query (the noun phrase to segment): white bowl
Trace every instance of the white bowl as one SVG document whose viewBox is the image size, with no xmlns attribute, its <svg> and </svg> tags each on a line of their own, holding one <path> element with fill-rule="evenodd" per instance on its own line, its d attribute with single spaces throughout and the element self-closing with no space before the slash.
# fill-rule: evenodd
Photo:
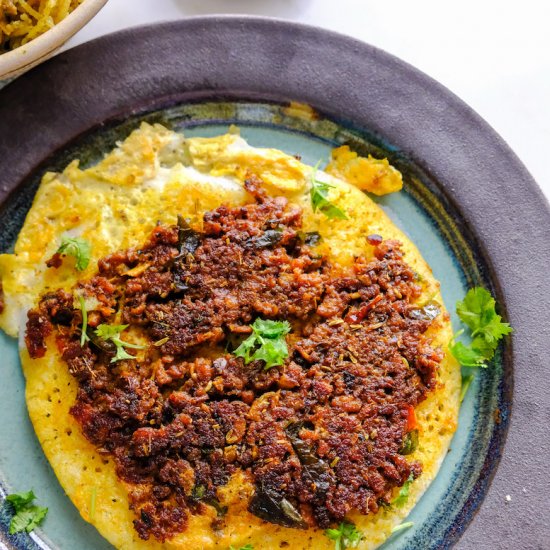
<svg viewBox="0 0 550 550">
<path fill-rule="evenodd" d="M 46 32 L 23 45 L 13 50 L 0 54 L 0 80 L 14 77 L 19 75 L 53 55 L 56 50 L 60 47 L 89 21 L 90 21 L 108 0 L 85 0 L 74 11 Z"/>
</svg>

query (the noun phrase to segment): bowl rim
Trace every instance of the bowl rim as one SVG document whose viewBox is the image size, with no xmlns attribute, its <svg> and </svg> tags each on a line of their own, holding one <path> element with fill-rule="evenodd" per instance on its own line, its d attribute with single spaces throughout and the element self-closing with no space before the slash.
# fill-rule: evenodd
<svg viewBox="0 0 550 550">
<path fill-rule="evenodd" d="M 478 480 L 480 487 L 448 534 L 445 549 L 458 541 L 459 548 L 543 548 L 550 537 L 550 525 L 542 521 L 540 507 L 548 497 L 546 458 L 550 453 L 547 412 L 550 379 L 545 372 L 550 338 L 547 315 L 550 299 L 544 284 L 550 263 L 550 210 L 547 200 L 519 159 L 485 121 L 445 87 L 403 61 L 359 40 L 312 26 L 274 19 L 244 16 L 204 16 L 134 28 L 107 35 L 62 53 L 9 85 L 0 92 L 0 148 L 9 153 L 0 162 L 4 180 L 0 190 L 0 203 L 50 155 L 90 129 L 122 116 L 155 109 L 157 105 L 203 93 L 211 97 L 233 91 L 248 97 L 290 99 L 312 105 L 317 110 L 366 128 L 398 147 L 439 183 L 470 229 L 489 266 L 497 291 L 496 298 L 515 330 L 503 353 L 505 390 L 513 399 L 513 414 L 504 423 L 501 436 L 487 456 Z M 165 51 L 185 51 L 187 56 L 166 56 Z M 36 97 L 35 90 L 44 82 L 43 93 Z M 62 92 L 54 84 L 60 80 L 65 83 Z M 35 132 L 37 123 L 48 132 Z M 20 147 L 13 151 L 14 138 Z"/>
<path fill-rule="evenodd" d="M 27 43 L 15 49 L 0 54 L 0 78 L 5 79 L 13 77 L 45 59 L 83 27 L 88 22 L 92 19 L 108 0 L 85 0 L 79 5 L 61 21 L 45 32 Z"/>
</svg>

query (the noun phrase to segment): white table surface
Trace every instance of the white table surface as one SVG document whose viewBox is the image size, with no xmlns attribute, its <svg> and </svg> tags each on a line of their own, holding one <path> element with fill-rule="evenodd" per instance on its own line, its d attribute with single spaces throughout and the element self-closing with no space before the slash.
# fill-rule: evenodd
<svg viewBox="0 0 550 550">
<path fill-rule="evenodd" d="M 264 15 L 313 24 L 353 36 L 383 49 L 407 61 L 445 85 L 472 107 L 495 128 L 522 160 L 545 193 L 550 199 L 550 32 L 548 28 L 550 4 L 544 0 L 525 0 L 519 2 L 508 0 L 463 0 L 458 3 L 439 0 L 258 0 L 110 0 L 91 22 L 68 42 L 64 49 L 110 32 L 131 26 L 197 15 L 222 13 Z"/>
</svg>

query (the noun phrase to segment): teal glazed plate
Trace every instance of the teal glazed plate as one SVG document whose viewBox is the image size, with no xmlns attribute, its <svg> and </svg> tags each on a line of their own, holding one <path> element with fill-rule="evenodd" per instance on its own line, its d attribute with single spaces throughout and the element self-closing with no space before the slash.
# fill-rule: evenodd
<svg viewBox="0 0 550 550">
<path fill-rule="evenodd" d="M 162 123 L 189 136 L 211 136 L 225 132 L 232 123 L 238 125 L 244 138 L 254 146 L 278 148 L 312 165 L 329 156 L 331 148 L 345 143 L 359 153 L 388 158 L 405 176 L 404 191 L 375 200 L 418 247 L 442 286 L 443 297 L 450 312 L 472 285 L 486 286 L 496 296 L 500 312 L 515 329 L 488 369 L 479 369 L 462 405 L 458 429 L 439 473 L 408 518 L 415 526 L 392 537 L 381 547 L 385 550 L 461 548 L 465 549 L 548 548 L 550 529 L 547 520 L 550 490 L 546 462 L 550 454 L 548 424 L 550 385 L 545 367 L 549 349 L 547 270 L 550 263 L 550 209 L 535 183 L 503 141 L 461 101 L 435 82 L 404 63 L 368 45 L 320 29 L 267 19 L 213 16 L 127 30 L 79 46 L 38 67 L 0 91 L 0 250 L 11 249 L 44 171 L 61 169 L 77 157 L 90 166 L 143 121 Z M 42 526 L 30 534 L 8 535 L 11 509 L 5 502 L 0 505 L 0 549 L 106 549 L 112 547 L 80 516 L 59 485 L 40 448 L 27 414 L 16 342 L 1 333 L 2 379 L 0 386 L 0 494 L 32 488 L 50 512 Z M 311 105 L 317 116 L 305 119 L 287 108 L 291 100 Z M 460 325 L 453 313 L 454 329 Z"/>
</svg>

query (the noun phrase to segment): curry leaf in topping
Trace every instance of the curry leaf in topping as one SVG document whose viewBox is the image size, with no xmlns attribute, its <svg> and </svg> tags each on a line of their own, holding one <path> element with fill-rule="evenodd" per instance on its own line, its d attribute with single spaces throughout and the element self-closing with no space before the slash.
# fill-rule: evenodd
<svg viewBox="0 0 550 550">
<path fill-rule="evenodd" d="M 418 429 L 414 429 L 406 434 L 401 447 L 399 451 L 400 454 L 405 455 L 411 454 L 417 449 L 419 440 L 418 435 Z"/>
<path fill-rule="evenodd" d="M 218 517 L 222 517 L 226 515 L 228 511 L 228 506 L 225 506 L 220 503 L 217 499 L 211 498 L 210 499 L 206 499 L 205 502 L 213 507 L 216 511 Z"/>
<path fill-rule="evenodd" d="M 254 548 L 251 544 L 247 544 L 245 545 L 240 547 L 238 550 L 254 550 Z M 234 546 L 230 545 L 229 550 L 237 550 Z"/>
<path fill-rule="evenodd" d="M 318 210 L 322 212 L 328 219 L 349 219 L 345 212 L 333 204 L 328 198 L 328 193 L 331 188 L 334 188 L 334 186 L 317 179 L 317 173 L 320 162 L 319 161 L 312 172 L 310 193 L 313 211 L 315 212 Z"/>
<path fill-rule="evenodd" d="M 140 349 L 145 349 L 145 346 L 129 343 L 121 340 L 120 336 L 122 331 L 126 329 L 129 325 L 116 325 L 100 324 L 95 331 L 95 334 L 100 338 L 107 341 L 111 341 L 116 347 L 116 353 L 110 362 L 114 362 L 125 359 L 135 359 L 135 357 L 126 352 L 125 348 Z"/>
<path fill-rule="evenodd" d="M 31 504 L 36 498 L 32 490 L 25 493 L 19 493 L 8 495 L 5 500 L 11 504 L 16 512 L 10 523 L 9 530 L 10 535 L 24 531 L 30 532 L 43 521 L 49 509 Z"/>
<path fill-rule="evenodd" d="M 241 344 L 233 353 L 238 357 L 242 357 L 246 365 L 255 360 L 263 360 L 265 363 L 265 370 L 273 367 L 282 365 L 286 357 L 288 357 L 288 350 L 285 338 L 285 335 L 289 333 L 291 328 L 288 321 L 278 321 L 266 320 L 258 318 L 251 326 L 253 333 L 245 340 Z"/>
<path fill-rule="evenodd" d="M 288 500 L 271 488 L 261 484 L 256 490 L 252 496 L 248 505 L 248 511 L 266 521 L 287 527 L 294 527 L 302 529 L 306 529 L 308 525 L 296 507 Z"/>
<path fill-rule="evenodd" d="M 192 229 L 187 220 L 180 215 L 177 216 L 178 236 L 178 250 L 181 255 L 193 254 L 199 246 L 201 241 L 200 233 Z"/>
<path fill-rule="evenodd" d="M 83 297 L 79 295 L 79 301 L 82 317 L 81 338 L 80 343 L 82 348 L 84 346 L 85 342 L 89 340 L 89 338 L 87 335 L 87 310 L 85 301 Z"/>
<path fill-rule="evenodd" d="M 76 260 L 75 266 L 78 271 L 82 271 L 86 269 L 90 261 L 91 255 L 91 244 L 84 239 L 80 238 L 63 237 L 61 244 L 57 251 L 58 254 L 72 255 Z"/>
<path fill-rule="evenodd" d="M 322 239 L 321 235 L 317 231 L 309 232 L 298 231 L 297 233 L 298 237 L 302 242 L 308 246 L 312 247 L 318 245 Z"/>
<path fill-rule="evenodd" d="M 468 367 L 486 367 L 488 361 L 492 358 L 500 340 L 506 335 L 513 331 L 508 323 L 502 322 L 501 316 L 497 314 L 495 308 L 496 304 L 494 299 L 488 291 L 481 287 L 474 287 L 468 291 L 463 301 L 457 302 L 456 311 L 462 322 L 470 328 L 472 340 L 470 346 L 455 340 L 463 331 L 458 332 L 450 343 L 449 348 L 451 352 L 462 365 Z"/>
<path fill-rule="evenodd" d="M 392 501 L 392 504 L 399 508 L 403 507 L 407 502 L 409 497 L 410 487 L 414 481 L 414 477 L 412 472 L 409 477 L 405 482 L 401 488 L 399 492 L 397 497 Z"/>
<path fill-rule="evenodd" d="M 218 517 L 223 517 L 228 511 L 228 506 L 223 505 L 215 498 L 207 496 L 207 490 L 205 485 L 201 484 L 196 484 L 193 488 L 191 492 L 191 498 L 196 501 L 202 501 L 207 504 L 211 505 L 216 511 Z"/>
<path fill-rule="evenodd" d="M 394 526 L 391 530 L 391 534 L 394 534 L 408 529 L 414 526 L 414 522 L 404 522 L 404 523 Z"/>
<path fill-rule="evenodd" d="M 196 500 L 201 500 L 204 496 L 206 491 L 206 487 L 202 484 L 198 484 L 193 487 L 192 492 L 192 498 Z"/>
<path fill-rule="evenodd" d="M 356 548 L 363 537 L 363 533 L 356 528 L 354 524 L 343 521 L 338 528 L 334 528 L 325 530 L 325 535 L 331 540 L 335 541 L 334 550 L 344 550 L 348 548 Z"/>
<path fill-rule="evenodd" d="M 307 528 L 307 524 L 296 507 L 287 499 L 271 488 L 261 485 L 256 490 L 249 503 L 249 511 L 260 518 L 272 523 L 287 527 L 302 528 Z"/>
<path fill-rule="evenodd" d="M 272 247 L 278 244 L 282 240 L 283 234 L 282 229 L 279 228 L 275 229 L 268 229 L 263 232 L 260 236 L 249 239 L 246 244 L 251 247 L 259 249 L 264 248 Z"/>
<path fill-rule="evenodd" d="M 299 433 L 302 428 L 302 424 L 298 423 L 291 423 L 285 430 L 295 452 L 301 462 L 304 474 L 308 477 L 315 486 L 317 491 L 325 491 L 328 489 L 327 476 L 330 475 L 329 466 L 324 460 L 316 455 L 308 444 L 299 437 Z"/>
</svg>

